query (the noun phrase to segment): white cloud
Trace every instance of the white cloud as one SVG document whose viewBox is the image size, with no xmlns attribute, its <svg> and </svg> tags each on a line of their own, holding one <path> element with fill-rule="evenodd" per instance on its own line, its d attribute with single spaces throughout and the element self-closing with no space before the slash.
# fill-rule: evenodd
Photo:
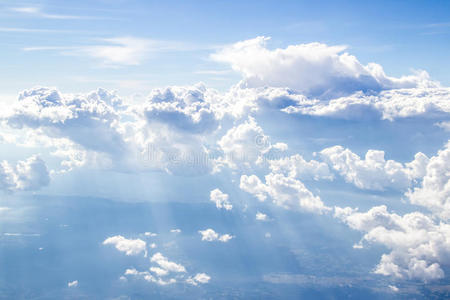
<svg viewBox="0 0 450 300">
<path fill-rule="evenodd" d="M 268 221 L 268 216 L 265 214 L 258 211 L 256 214 L 256 220 L 261 221 Z"/>
<path fill-rule="evenodd" d="M 444 149 L 438 151 L 437 155 L 430 158 L 423 179 L 421 186 L 415 188 L 407 194 L 412 204 L 424 206 L 443 219 L 448 221 L 450 218 L 450 140 L 446 145 Z"/>
<path fill-rule="evenodd" d="M 11 11 L 37 17 L 49 19 L 59 19 L 63 20 L 82 19 L 90 19 L 94 17 L 84 16 L 68 15 L 56 14 L 52 14 L 44 12 L 40 7 L 22 6 L 24 7 L 14 7 L 10 8 Z"/>
<path fill-rule="evenodd" d="M 212 242 L 214 241 L 227 242 L 233 238 L 235 237 L 229 234 L 225 234 L 221 235 L 217 233 L 212 229 L 207 229 L 205 230 L 200 230 L 199 233 L 200 233 L 202 237 L 201 240 L 204 241 Z"/>
<path fill-rule="evenodd" d="M 384 155 L 384 151 L 376 150 L 368 150 L 363 160 L 356 154 L 351 151 L 340 146 L 335 146 L 322 150 L 320 153 L 323 159 L 329 163 L 331 167 L 344 177 L 346 181 L 352 183 L 357 187 L 361 189 L 376 190 L 385 190 L 386 188 L 401 189 L 405 189 L 409 187 L 413 181 L 424 177 L 426 167 L 428 162 L 428 157 L 420 152 L 416 154 L 414 160 L 409 163 L 404 164 L 391 160 L 385 160 Z"/>
<path fill-rule="evenodd" d="M 443 223 L 435 223 L 430 217 L 418 212 L 409 213 L 402 216 L 388 212 L 385 205 L 375 207 L 364 213 L 360 213 L 356 209 L 335 207 L 335 217 L 340 219 L 352 228 L 365 233 L 357 248 L 365 247 L 363 242 L 376 243 L 382 244 L 392 251 L 388 254 L 383 254 L 379 263 L 375 269 L 375 273 L 383 275 L 409 279 L 418 279 L 426 281 L 442 278 L 445 276 L 441 266 L 448 266 L 450 262 L 450 225 Z"/>
<path fill-rule="evenodd" d="M 117 248 L 116 249 L 122 252 L 125 252 L 126 255 L 137 255 L 143 252 L 146 254 L 146 242 L 140 239 L 127 239 L 122 236 L 118 235 L 119 236 L 115 236 L 107 238 L 103 243 L 103 245 L 113 245 Z"/>
<path fill-rule="evenodd" d="M 329 46 L 325 44 L 315 43 L 292 45 L 282 49 L 269 50 L 266 46 L 269 37 L 258 37 L 253 39 L 239 42 L 227 47 L 212 55 L 212 58 L 218 61 L 229 63 L 234 70 L 240 72 L 244 78 L 243 84 L 247 87 L 258 87 L 263 86 L 292 88 L 306 95 L 327 98 L 350 94 L 356 91 L 379 91 L 384 89 L 403 88 L 413 88 L 421 86 L 433 86 L 437 85 L 428 79 L 428 75 L 424 72 L 413 75 L 396 78 L 387 76 L 380 65 L 373 63 L 364 66 L 353 56 L 345 52 L 346 46 Z"/>
<path fill-rule="evenodd" d="M 219 189 L 216 188 L 210 192 L 210 200 L 215 203 L 217 208 L 219 209 L 223 208 L 226 210 L 231 210 L 232 208 L 232 204 L 228 201 L 229 195 L 224 193 Z"/>
<path fill-rule="evenodd" d="M 401 118 L 414 117 L 437 118 L 441 116 L 446 115 L 450 112 L 450 103 L 447 101 L 450 95 L 450 88 L 437 87 L 435 88 L 419 88 L 399 89 L 383 91 L 376 94 L 365 94 L 361 92 L 357 92 L 351 95 L 330 100 L 331 101 L 321 101 L 313 103 L 299 103 L 288 106 L 282 109 L 288 113 L 297 113 L 316 116 L 325 116 L 333 118 L 366 120 L 369 119 L 386 119 L 391 121 Z"/>
<path fill-rule="evenodd" d="M 205 284 L 209 282 L 211 278 L 211 277 L 204 273 L 198 273 L 193 277 L 188 277 L 190 278 L 186 279 L 186 282 L 192 285 L 196 286 L 199 284 Z"/>
<path fill-rule="evenodd" d="M 240 181 L 240 188 L 245 191 L 257 197 L 260 201 L 264 201 L 268 196 L 272 199 L 273 203 L 286 209 L 290 209 L 299 210 L 321 214 L 330 210 L 330 208 L 326 207 L 318 196 L 314 196 L 304 185 L 302 182 L 294 178 L 286 176 L 282 174 L 269 173 L 265 178 L 266 183 L 263 183 L 256 175 L 242 175 Z"/>
<path fill-rule="evenodd" d="M 181 229 L 171 229 L 170 232 L 173 233 L 181 233 L 182 232 Z"/>
<path fill-rule="evenodd" d="M 24 161 L 20 161 L 14 166 L 6 161 L 0 162 L 0 190 L 4 190 L 9 192 L 22 191 L 37 190 L 49 184 L 50 180 L 48 169 L 44 161 L 35 155 Z"/>
<path fill-rule="evenodd" d="M 185 267 L 179 264 L 170 261 L 159 252 L 158 252 L 151 257 L 150 261 L 155 263 L 159 265 L 159 267 L 168 272 L 183 273 L 187 272 L 186 271 Z"/>
<path fill-rule="evenodd" d="M 150 237 L 154 237 L 158 235 L 155 233 L 149 232 L 145 232 L 144 235 Z"/>
<path fill-rule="evenodd" d="M 324 179 L 329 180 L 333 180 L 334 176 L 330 171 L 328 166 L 325 162 L 321 162 L 314 160 L 306 161 L 300 154 L 296 154 L 289 157 L 285 157 L 275 160 L 269 160 L 269 167 L 273 173 L 282 173 L 290 177 L 297 178 L 302 180 L 309 179 L 319 180 Z"/>
<path fill-rule="evenodd" d="M 73 287 L 77 287 L 78 285 L 78 280 L 74 280 L 76 281 L 68 282 L 68 286 L 69 288 Z"/>
</svg>

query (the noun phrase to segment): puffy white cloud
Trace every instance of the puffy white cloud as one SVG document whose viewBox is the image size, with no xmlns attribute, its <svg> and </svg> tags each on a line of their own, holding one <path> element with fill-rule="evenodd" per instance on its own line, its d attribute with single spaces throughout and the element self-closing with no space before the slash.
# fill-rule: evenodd
<svg viewBox="0 0 450 300">
<path fill-rule="evenodd" d="M 284 151 L 288 148 L 286 144 L 282 143 L 271 144 L 269 136 L 265 135 L 263 129 L 259 126 L 254 118 L 250 117 L 248 120 L 228 130 L 226 134 L 217 142 L 224 154 L 223 156 L 217 160 L 218 165 L 226 165 L 234 169 L 241 168 L 250 168 L 256 164 L 264 162 L 266 160 L 264 155 L 269 155 L 271 151 Z"/>
<path fill-rule="evenodd" d="M 446 220 L 450 220 L 450 142 L 448 142 L 444 148 L 438 152 L 436 156 L 431 157 L 427 166 L 421 186 L 415 188 L 407 194 L 411 202 L 411 203 L 423 206 L 427 208 L 437 215 Z"/>
<path fill-rule="evenodd" d="M 68 286 L 69 288 L 73 287 L 77 287 L 78 285 L 78 280 L 73 280 L 75 281 L 68 282 Z"/>
<path fill-rule="evenodd" d="M 258 211 L 256 214 L 256 220 L 261 221 L 268 221 L 268 216 L 265 214 Z"/>
<path fill-rule="evenodd" d="M 72 94 L 61 94 L 57 89 L 39 87 L 24 91 L 20 94 L 18 103 L 3 117 L 12 128 L 20 128 L 27 127 L 35 129 L 41 128 L 48 137 L 67 138 L 89 150 L 108 153 L 122 153 L 125 149 L 125 144 L 118 128 L 119 115 L 116 109 L 120 108 L 122 104 L 121 100 L 114 94 L 102 89 L 86 94 L 70 95 Z"/>
<path fill-rule="evenodd" d="M 168 272 L 183 273 L 187 272 L 186 271 L 185 267 L 179 264 L 170 261 L 159 252 L 158 252 L 151 257 L 150 261 L 155 263 L 158 264 L 160 268 Z"/>
<path fill-rule="evenodd" d="M 385 205 L 374 207 L 363 214 L 356 209 L 335 207 L 335 217 L 340 219 L 354 229 L 366 233 L 356 248 L 364 247 L 363 242 L 378 243 L 387 247 L 391 252 L 382 256 L 380 262 L 375 269 L 374 273 L 401 278 L 418 279 L 426 281 L 445 277 L 442 266 L 450 266 L 450 225 L 441 222 L 436 224 L 432 218 L 418 212 L 409 213 L 402 216 L 388 212 Z"/>
<path fill-rule="evenodd" d="M 241 73 L 244 77 L 243 85 L 250 88 L 263 86 L 292 88 L 308 96 L 327 98 L 350 94 L 356 91 L 379 91 L 384 89 L 403 88 L 412 88 L 425 86 L 436 86 L 436 83 L 431 82 L 425 72 L 399 78 L 390 77 L 386 75 L 380 65 L 373 63 L 364 66 L 353 56 L 345 52 L 346 46 L 329 46 L 325 44 L 315 43 L 292 45 L 282 49 L 269 50 L 266 46 L 269 37 L 258 37 L 253 39 L 239 42 L 225 48 L 212 55 L 212 58 L 218 61 L 229 63 L 233 69 Z"/>
<path fill-rule="evenodd" d="M 232 208 L 232 204 L 228 201 L 229 195 L 224 193 L 219 189 L 216 188 L 210 192 L 210 200 L 215 203 L 217 208 L 219 209 L 223 208 L 226 210 L 231 210 Z"/>
<path fill-rule="evenodd" d="M 125 252 L 126 255 L 136 255 L 141 253 L 142 252 L 146 253 L 146 242 L 140 239 L 127 239 L 122 236 L 119 235 L 117 236 L 110 237 L 103 241 L 103 245 L 114 245 L 116 249 L 122 252 Z"/>
<path fill-rule="evenodd" d="M 36 190 L 49 184 L 50 180 L 48 169 L 44 161 L 35 155 L 24 161 L 19 161 L 14 167 L 6 161 L 0 162 L 0 190 L 4 190 L 9 192 L 20 191 Z"/>
<path fill-rule="evenodd" d="M 270 173 L 265 176 L 265 184 L 256 175 L 242 175 L 240 181 L 240 188 L 245 191 L 257 197 L 260 201 L 264 201 L 268 196 L 272 199 L 273 203 L 286 209 L 290 209 L 299 210 L 321 214 L 330 210 L 330 208 L 325 206 L 319 197 L 314 195 L 306 188 L 302 182 L 294 178 L 281 174 Z"/>
<path fill-rule="evenodd" d="M 225 234 L 221 235 L 217 233 L 212 229 L 207 229 L 205 230 L 200 230 L 199 233 L 200 233 L 202 237 L 201 240 L 204 241 L 212 242 L 214 241 L 227 242 L 233 238 L 235 237 L 229 234 Z"/>
<path fill-rule="evenodd" d="M 181 229 L 171 229 L 170 232 L 173 233 L 181 233 L 182 232 Z"/>
<path fill-rule="evenodd" d="M 150 271 L 154 273 L 159 276 L 164 276 L 168 274 L 169 272 L 168 270 L 157 267 L 150 267 Z"/>
<path fill-rule="evenodd" d="M 344 177 L 346 181 L 352 183 L 357 187 L 361 189 L 378 190 L 385 190 L 386 188 L 403 189 L 408 188 L 413 181 L 424 176 L 426 167 L 428 162 L 428 157 L 422 153 L 417 153 L 413 161 L 409 163 L 404 164 L 391 160 L 385 160 L 384 155 L 384 151 L 376 150 L 368 150 L 363 160 L 356 154 L 351 151 L 340 146 L 335 146 L 322 150 L 320 153 L 323 159 L 329 163 L 340 175 Z"/>
<path fill-rule="evenodd" d="M 436 87 L 434 88 L 419 88 L 399 89 L 383 91 L 376 94 L 366 94 L 361 92 L 357 92 L 349 96 L 342 97 L 328 101 L 322 101 L 314 103 L 302 103 L 291 105 L 282 110 L 288 113 L 297 113 L 318 116 L 326 116 L 335 118 L 350 119 L 362 119 L 375 118 L 391 120 L 392 121 L 399 118 L 414 117 L 418 116 L 429 118 L 437 118 L 444 115 L 448 115 L 450 111 L 450 106 L 448 99 L 450 96 L 450 88 Z"/>
<path fill-rule="evenodd" d="M 190 133 L 203 133 L 216 129 L 219 123 L 209 99 L 215 93 L 208 89 L 202 84 L 197 85 L 185 87 L 175 86 L 162 89 L 156 89 L 152 90 L 145 104 L 139 106 L 148 122 L 157 122 L 164 123 L 171 127 L 182 131 L 187 134 Z"/>
<path fill-rule="evenodd" d="M 198 273 L 193 277 L 188 277 L 190 278 L 186 279 L 186 282 L 192 285 L 196 286 L 199 284 L 205 284 L 209 282 L 211 278 L 210 276 L 204 273 Z"/>
<path fill-rule="evenodd" d="M 282 173 L 287 176 L 304 180 L 309 179 L 319 180 L 324 179 L 329 180 L 333 180 L 334 176 L 330 171 L 328 166 L 325 162 L 321 162 L 314 160 L 306 161 L 300 154 L 296 154 L 289 157 L 284 157 L 279 159 L 273 160 L 269 160 L 269 167 L 273 173 Z"/>
</svg>

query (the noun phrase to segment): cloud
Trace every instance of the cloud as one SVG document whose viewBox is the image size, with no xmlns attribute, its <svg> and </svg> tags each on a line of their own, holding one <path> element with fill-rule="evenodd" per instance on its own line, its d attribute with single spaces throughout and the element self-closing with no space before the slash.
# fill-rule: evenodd
<svg viewBox="0 0 450 300">
<path fill-rule="evenodd" d="M 181 229 L 171 229 L 170 232 L 173 233 L 181 233 L 182 232 Z"/>
<path fill-rule="evenodd" d="M 205 230 L 200 230 L 199 233 L 200 233 L 202 237 L 201 240 L 204 241 L 212 242 L 214 241 L 227 242 L 235 237 L 229 234 L 225 234 L 221 235 L 217 233 L 212 229 L 207 229 Z"/>
<path fill-rule="evenodd" d="M 159 252 L 158 252 L 151 257 L 150 261 L 155 263 L 159 265 L 159 267 L 167 272 L 183 273 L 187 272 L 186 271 L 185 267 L 179 264 L 170 261 Z"/>
<path fill-rule="evenodd" d="M 128 256 L 133 255 L 137 255 L 143 252 L 144 252 L 146 256 L 147 249 L 146 251 L 146 242 L 140 239 L 127 239 L 120 235 L 116 236 L 110 237 L 103 241 L 103 245 L 114 245 L 116 249 L 124 253 Z"/>
<path fill-rule="evenodd" d="M 218 189 L 215 189 L 210 192 L 210 201 L 214 202 L 215 203 L 217 208 L 219 209 L 223 208 L 226 210 L 230 210 L 232 209 L 232 205 L 228 200 L 229 196 Z"/>
<path fill-rule="evenodd" d="M 256 220 L 261 221 L 267 221 L 269 220 L 267 215 L 258 211 L 256 214 Z"/>
<path fill-rule="evenodd" d="M 68 282 L 68 286 L 69 288 L 73 287 L 77 287 L 78 285 L 78 280 L 74 280 L 76 281 Z"/>
<path fill-rule="evenodd" d="M 354 229 L 365 233 L 362 239 L 356 248 L 364 247 L 363 242 L 382 244 L 392 251 L 388 254 L 383 254 L 379 263 L 373 273 L 405 279 L 417 279 L 428 281 L 445 277 L 442 267 L 450 265 L 450 234 L 450 225 L 443 223 L 435 223 L 432 218 L 418 212 L 409 213 L 402 216 L 388 212 L 386 206 L 382 205 L 371 208 L 368 212 L 363 213 L 351 208 L 335 208 L 335 216 Z"/>
<path fill-rule="evenodd" d="M 196 286 L 199 284 L 205 284 L 209 282 L 211 278 L 211 277 L 204 273 L 197 273 L 194 277 L 190 277 L 185 281 L 189 284 Z"/>
<path fill-rule="evenodd" d="M 328 166 L 325 162 L 321 162 L 314 160 L 306 161 L 300 154 L 296 154 L 289 157 L 285 157 L 278 159 L 273 160 L 269 160 L 269 167 L 273 173 L 282 173 L 290 177 L 297 178 L 302 180 L 309 179 L 319 180 L 323 179 L 328 180 L 333 180 L 334 176 L 331 172 Z"/>
<path fill-rule="evenodd" d="M 50 176 L 45 162 L 36 155 L 34 155 L 24 161 L 19 161 L 14 167 L 6 161 L 0 162 L 0 190 L 8 191 L 8 192 L 37 190 L 49 184 L 50 182 Z"/>
<path fill-rule="evenodd" d="M 240 188 L 256 197 L 261 201 L 263 201 L 269 197 L 272 199 L 273 203 L 286 209 L 299 210 L 321 214 L 330 210 L 330 208 L 326 207 L 318 196 L 313 195 L 304 185 L 302 182 L 294 178 L 281 174 L 270 173 L 265 176 L 265 184 L 256 175 L 242 175 L 240 179 Z"/>
<path fill-rule="evenodd" d="M 427 74 L 423 73 L 397 78 L 387 76 L 380 65 L 373 63 L 364 66 L 353 56 L 345 52 L 347 46 L 330 46 L 320 43 L 315 43 L 292 45 L 282 49 L 269 50 L 266 46 L 267 42 L 270 38 L 260 36 L 256 38 L 239 42 L 225 48 L 212 55 L 213 60 L 230 64 L 233 69 L 241 73 L 244 78 L 242 84 L 246 87 L 259 87 L 263 86 L 278 87 L 288 87 L 308 96 L 327 98 L 351 94 L 357 91 L 370 92 L 378 92 L 385 89 L 404 88 L 415 88 L 421 86 L 435 86 L 436 84 L 430 81 Z"/>
<path fill-rule="evenodd" d="M 407 195 L 413 204 L 424 206 L 441 218 L 448 221 L 450 218 L 450 140 L 444 148 L 438 151 L 437 155 L 430 158 L 428 164 L 426 165 L 426 169 L 421 186 L 415 188 L 411 191 L 407 193 Z"/>
<path fill-rule="evenodd" d="M 13 7 L 9 10 L 19 13 L 37 17 L 49 19 L 71 20 L 78 19 L 92 19 L 97 17 L 83 16 L 70 15 L 54 14 L 50 14 L 45 12 L 39 7 L 33 7 L 29 6 L 27 7 L 23 6 L 25 7 Z"/>
<path fill-rule="evenodd" d="M 300 114 L 351 120 L 384 119 L 392 121 L 396 119 L 412 117 L 437 118 L 444 116 L 448 116 L 450 112 L 450 106 L 448 99 L 450 96 L 450 89 L 445 87 L 436 87 L 432 88 L 417 88 L 386 90 L 375 94 L 366 94 L 362 92 L 357 92 L 351 95 L 330 100 L 331 101 L 320 101 L 313 103 L 299 103 L 282 108 L 284 112 L 292 114 L 296 113 Z"/>
<path fill-rule="evenodd" d="M 321 157 L 330 164 L 330 166 L 340 174 L 348 182 L 352 183 L 357 187 L 361 189 L 374 190 L 384 190 L 388 188 L 404 190 L 408 188 L 414 180 L 421 179 L 425 174 L 425 169 L 428 163 L 428 157 L 420 152 L 416 154 L 414 160 L 409 163 L 404 164 L 391 160 L 385 160 L 384 155 L 384 151 L 376 150 L 368 150 L 363 160 L 356 154 L 351 151 L 340 146 L 335 146 L 322 150 L 320 153 Z"/>
</svg>

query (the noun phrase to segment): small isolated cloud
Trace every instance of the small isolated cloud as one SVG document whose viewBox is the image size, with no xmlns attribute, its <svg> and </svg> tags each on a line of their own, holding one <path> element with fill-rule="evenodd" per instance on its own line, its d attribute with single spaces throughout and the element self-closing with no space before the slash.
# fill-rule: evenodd
<svg viewBox="0 0 450 300">
<path fill-rule="evenodd" d="M 228 201 L 229 195 L 224 193 L 219 189 L 215 189 L 210 192 L 210 200 L 215 203 L 217 208 L 219 209 L 223 208 L 226 210 L 231 210 L 232 208 L 232 204 Z"/>
<path fill-rule="evenodd" d="M 154 237 L 158 235 L 155 233 L 149 232 L 145 232 L 144 235 L 150 237 Z"/>
<path fill-rule="evenodd" d="M 269 219 L 267 215 L 258 211 L 256 214 L 256 220 L 261 221 L 268 221 Z"/>
<path fill-rule="evenodd" d="M 114 245 L 116 249 L 122 252 L 125 252 L 126 255 L 135 255 L 139 254 L 143 252 L 146 253 L 146 242 L 140 239 L 127 239 L 122 236 L 118 235 L 119 236 L 115 236 L 107 238 L 103 243 L 103 245 Z"/>
<path fill-rule="evenodd" d="M 76 287 L 78 286 L 78 280 L 73 280 L 75 281 L 68 282 L 68 284 L 67 284 L 69 288 Z"/>
<path fill-rule="evenodd" d="M 190 277 L 185 281 L 189 284 L 196 286 L 199 284 L 205 284 L 209 282 L 211 278 L 211 277 L 204 273 L 197 273 L 194 277 Z"/>
<path fill-rule="evenodd" d="M 181 229 L 171 229 L 170 232 L 173 233 L 181 233 L 182 232 Z"/>
<path fill-rule="evenodd" d="M 221 235 L 217 233 L 212 229 L 207 229 L 205 230 L 200 230 L 199 233 L 200 233 L 202 237 L 201 240 L 204 241 L 212 242 L 214 241 L 227 242 L 233 238 L 235 237 L 228 234 L 225 234 Z"/>
</svg>

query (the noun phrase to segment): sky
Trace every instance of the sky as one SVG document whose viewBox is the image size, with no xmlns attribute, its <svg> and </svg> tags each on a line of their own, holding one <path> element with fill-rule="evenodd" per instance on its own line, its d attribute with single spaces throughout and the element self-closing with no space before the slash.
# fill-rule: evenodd
<svg viewBox="0 0 450 300">
<path fill-rule="evenodd" d="M 450 47 L 450 3 L 443 1 L 378 1 L 370 4 L 357 1 L 161 1 L 94 0 L 90 1 L 0 1 L 0 105 L 0 299 L 320 299 L 424 299 L 449 297 L 450 251 Z"/>
</svg>

